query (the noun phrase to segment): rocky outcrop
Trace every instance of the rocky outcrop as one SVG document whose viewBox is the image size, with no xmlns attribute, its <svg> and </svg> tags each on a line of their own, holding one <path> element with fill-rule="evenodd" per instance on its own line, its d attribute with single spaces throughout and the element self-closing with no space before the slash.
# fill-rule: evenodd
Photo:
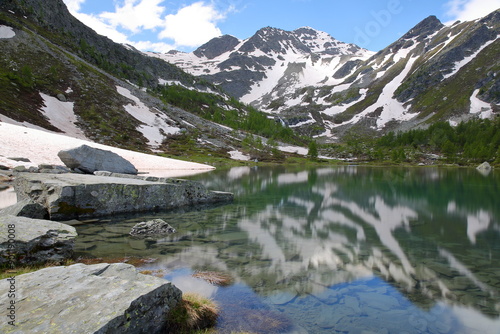
<svg viewBox="0 0 500 334">
<path fill-rule="evenodd" d="M 177 232 L 175 229 L 162 219 L 154 219 L 146 222 L 141 222 L 135 225 L 131 230 L 130 235 L 135 236 L 150 236 L 170 234 Z"/>
<path fill-rule="evenodd" d="M 30 199 L 44 206 L 47 210 L 51 220 L 65 220 L 101 216 L 124 213 L 161 211 L 184 206 L 232 201 L 234 197 L 232 193 L 209 191 L 199 182 L 173 179 L 159 179 L 155 181 L 146 181 L 143 177 L 131 178 L 75 174 L 52 174 L 24 173 L 18 175 L 14 183 L 18 199 Z"/>
<path fill-rule="evenodd" d="M 85 145 L 79 147 L 67 150 L 63 150 L 58 153 L 58 156 L 61 160 L 68 168 L 85 173 L 90 174 L 94 173 L 96 171 L 105 171 L 128 174 L 137 174 L 137 170 L 132 163 L 113 152 L 92 147 Z"/>
<path fill-rule="evenodd" d="M 51 262 L 60 262 L 72 256 L 73 250 L 74 240 L 77 235 L 75 228 L 66 224 L 50 221 L 11 216 L 0 216 L 0 265 L 20 265 Z"/>
<path fill-rule="evenodd" d="M 477 167 L 478 170 L 482 170 L 487 171 L 491 170 L 491 165 L 487 162 L 485 162 L 483 163 Z"/>
<path fill-rule="evenodd" d="M 18 216 L 36 219 L 48 219 L 48 213 L 46 209 L 39 203 L 34 202 L 30 199 L 24 199 L 11 206 L 5 208 L 0 211 L 0 216 L 4 216 L 9 215 L 14 216 Z"/>
<path fill-rule="evenodd" d="M 192 53 L 199 57 L 205 57 L 209 59 L 212 59 L 226 52 L 232 51 L 240 42 L 238 38 L 228 35 L 222 35 L 224 36 L 217 37 L 213 39 L 201 46 Z"/>
<path fill-rule="evenodd" d="M 20 333 L 110 333 L 162 333 L 165 327 L 169 310 L 177 304 L 181 298 L 181 291 L 166 280 L 151 276 L 139 274 L 132 265 L 119 263 L 117 264 L 101 264 L 91 265 L 77 264 L 65 267 L 52 267 L 15 277 L 14 281 L 6 279 L 0 281 L 0 291 L 8 292 L 10 286 L 15 286 L 15 295 L 12 299 L 0 298 L 0 307 L 5 311 L 12 304 L 15 308 L 15 328 L 6 321 L 0 322 L 0 332 L 5 333 L 15 332 Z"/>
</svg>

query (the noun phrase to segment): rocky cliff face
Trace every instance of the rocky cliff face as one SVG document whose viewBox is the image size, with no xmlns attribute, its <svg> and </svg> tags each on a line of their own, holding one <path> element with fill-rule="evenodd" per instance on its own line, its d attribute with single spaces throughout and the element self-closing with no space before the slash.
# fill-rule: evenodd
<svg viewBox="0 0 500 334">
<path fill-rule="evenodd" d="M 308 135 L 321 136 L 326 140 L 334 140 L 349 131 L 376 134 L 389 130 L 406 129 L 439 120 L 459 121 L 474 117 L 492 117 L 499 112 L 499 41 L 500 30 L 499 21 L 500 12 L 498 10 L 480 20 L 444 25 L 434 15 L 425 19 L 395 42 L 376 53 L 364 50 L 354 45 L 340 42 L 325 33 L 309 28 L 301 28 L 291 32 L 268 27 L 260 30 L 253 36 L 237 44 L 234 38 L 224 37 L 232 42 L 228 48 L 221 48 L 219 53 L 210 52 L 210 58 L 200 49 L 191 54 L 179 53 L 159 56 L 195 75 L 203 77 L 221 86 L 234 96 L 280 118 L 299 133 Z M 203 50 L 216 49 L 221 40 L 215 39 L 204 45 Z"/>
</svg>

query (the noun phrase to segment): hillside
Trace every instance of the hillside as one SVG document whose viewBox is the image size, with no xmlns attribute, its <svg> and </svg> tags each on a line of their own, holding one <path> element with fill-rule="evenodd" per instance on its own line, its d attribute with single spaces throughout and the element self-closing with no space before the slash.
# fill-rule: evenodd
<svg viewBox="0 0 500 334">
<path fill-rule="evenodd" d="M 500 102 L 499 59 L 500 11 L 496 11 L 480 20 L 444 25 L 434 16 L 428 17 L 395 42 L 376 53 L 339 41 L 327 34 L 309 27 L 288 31 L 270 27 L 263 28 L 244 41 L 228 35 L 213 39 L 191 53 L 172 51 L 166 54 L 143 53 L 127 45 L 120 45 L 96 33 L 73 17 L 61 0 L 9 0 L 0 2 L 0 46 L 3 52 L 0 58 L 0 121 L 42 129 L 121 148 L 198 160 L 235 158 L 248 160 L 283 161 L 296 152 L 304 155 L 313 139 L 321 143 L 347 143 L 352 138 L 375 138 L 392 131 L 425 128 L 434 123 L 444 121 L 453 125 L 469 119 L 493 118 L 498 115 Z M 323 149 L 321 154 L 338 157 L 334 150 Z"/>
<path fill-rule="evenodd" d="M 242 149 L 244 139 L 249 136 L 248 131 L 260 135 L 276 134 L 277 138 L 297 141 L 296 136 L 280 124 L 253 109 L 246 106 L 206 81 L 186 73 L 177 67 L 157 58 L 150 57 L 128 46 L 117 44 L 93 31 L 71 16 L 63 2 L 59 0 L 36 1 L 32 0 L 20 1 L 15 0 L 0 2 L 0 45 L 2 52 L 0 59 L 0 121 L 44 129 L 104 144 L 138 151 L 162 153 L 189 158 L 193 155 L 199 154 L 227 158 Z"/>
<path fill-rule="evenodd" d="M 245 41 L 229 36 L 224 36 L 212 40 L 191 53 L 172 52 L 165 54 L 152 54 L 179 66 L 188 72 L 221 86 L 237 98 L 281 119 L 298 132 L 310 136 L 318 136 L 327 141 L 335 141 L 349 132 L 367 135 L 377 135 L 388 131 L 426 126 L 436 121 L 448 121 L 455 123 L 475 117 L 488 118 L 498 113 L 500 100 L 499 65 L 500 10 L 498 10 L 480 20 L 443 25 L 435 16 L 429 16 L 392 44 L 375 54 L 354 45 L 342 43 L 325 33 L 309 28 L 301 28 L 291 32 L 273 28 L 263 28 Z"/>
</svg>

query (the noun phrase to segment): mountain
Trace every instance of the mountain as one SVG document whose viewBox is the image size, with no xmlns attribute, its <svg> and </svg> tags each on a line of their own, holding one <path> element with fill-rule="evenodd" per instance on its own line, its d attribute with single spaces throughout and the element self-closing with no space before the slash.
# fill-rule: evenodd
<svg viewBox="0 0 500 334">
<path fill-rule="evenodd" d="M 492 117 L 498 115 L 500 98 L 499 64 L 500 9 L 483 18 L 468 22 L 456 22 L 451 25 L 444 25 L 434 16 L 429 16 L 392 44 L 376 53 L 337 40 L 325 33 L 309 28 L 301 28 L 290 32 L 269 27 L 261 29 L 253 36 L 243 41 L 231 36 L 215 38 L 191 53 L 172 52 L 165 54 L 151 54 L 178 66 L 188 72 L 216 84 L 235 97 L 280 119 L 299 133 L 334 141 L 348 133 L 372 136 L 392 130 L 404 130 L 428 125 L 436 121 L 448 121 L 452 124 L 475 117 Z"/>
<path fill-rule="evenodd" d="M 376 53 L 339 41 L 327 34 L 308 27 L 287 31 L 270 27 L 262 28 L 252 37 L 242 40 L 227 35 L 211 40 L 191 53 L 172 51 L 166 54 L 143 53 L 127 45 L 120 45 L 97 33 L 74 18 L 61 0 L 2 0 L 0 6 L 0 121 L 40 128 L 123 148 L 169 155 L 225 157 L 243 156 L 248 159 L 283 161 L 283 151 L 304 153 L 311 138 L 326 142 L 342 141 L 353 136 L 378 136 L 390 130 L 404 130 L 427 126 L 441 119 L 452 123 L 471 118 L 497 116 L 500 100 L 499 73 L 499 10 L 479 20 L 444 25 L 433 15 L 424 20 L 388 47 Z"/>
<path fill-rule="evenodd" d="M 261 113 L 241 103 L 211 83 L 187 73 L 176 66 L 157 58 L 148 56 L 130 46 L 117 44 L 86 26 L 71 15 L 62 0 L 1 0 L 0 5 L 0 46 L 2 53 L 0 60 L 0 121 L 53 131 L 113 146 L 135 150 L 189 156 L 201 152 L 215 156 L 230 157 L 228 152 L 240 150 L 248 133 L 238 129 L 261 135 L 280 133 L 293 141 L 293 132 Z"/>
</svg>

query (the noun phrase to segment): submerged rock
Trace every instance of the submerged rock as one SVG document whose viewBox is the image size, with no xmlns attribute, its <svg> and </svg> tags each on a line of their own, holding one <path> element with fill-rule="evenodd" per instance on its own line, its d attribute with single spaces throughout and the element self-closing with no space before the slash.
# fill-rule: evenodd
<svg viewBox="0 0 500 334">
<path fill-rule="evenodd" d="M 175 229 L 162 219 L 155 219 L 145 222 L 141 222 L 135 225 L 131 230 L 130 235 L 137 236 L 149 236 L 169 234 L 177 233 Z"/>
<path fill-rule="evenodd" d="M 51 262 L 60 262 L 71 257 L 73 253 L 74 240 L 77 235 L 75 228 L 71 226 L 57 222 L 5 215 L 7 216 L 0 216 L 0 265 L 20 265 Z"/>
<path fill-rule="evenodd" d="M 63 150 L 58 153 L 58 156 L 67 167 L 77 171 L 80 171 L 84 173 L 91 174 L 97 171 L 105 171 L 128 174 L 137 174 L 137 170 L 134 165 L 114 152 L 91 147 L 86 145 L 83 145 L 79 147 L 67 150 Z"/>
<path fill-rule="evenodd" d="M 15 300 L 15 328 L 6 321 L 0 322 L 0 332 L 7 333 L 13 329 L 20 333 L 123 333 L 127 334 L 138 333 L 162 333 L 166 327 L 169 310 L 177 305 L 181 298 L 181 291 L 167 280 L 147 275 L 138 274 L 132 265 L 122 263 L 112 264 L 103 264 L 90 265 L 78 264 L 65 267 L 52 267 L 15 277 L 14 281 L 6 279 L 0 281 L 0 291 L 9 291 L 9 286 L 14 285 L 16 289 Z M 11 305 L 9 298 L 0 298 L 0 308 L 6 310 Z"/>
</svg>

